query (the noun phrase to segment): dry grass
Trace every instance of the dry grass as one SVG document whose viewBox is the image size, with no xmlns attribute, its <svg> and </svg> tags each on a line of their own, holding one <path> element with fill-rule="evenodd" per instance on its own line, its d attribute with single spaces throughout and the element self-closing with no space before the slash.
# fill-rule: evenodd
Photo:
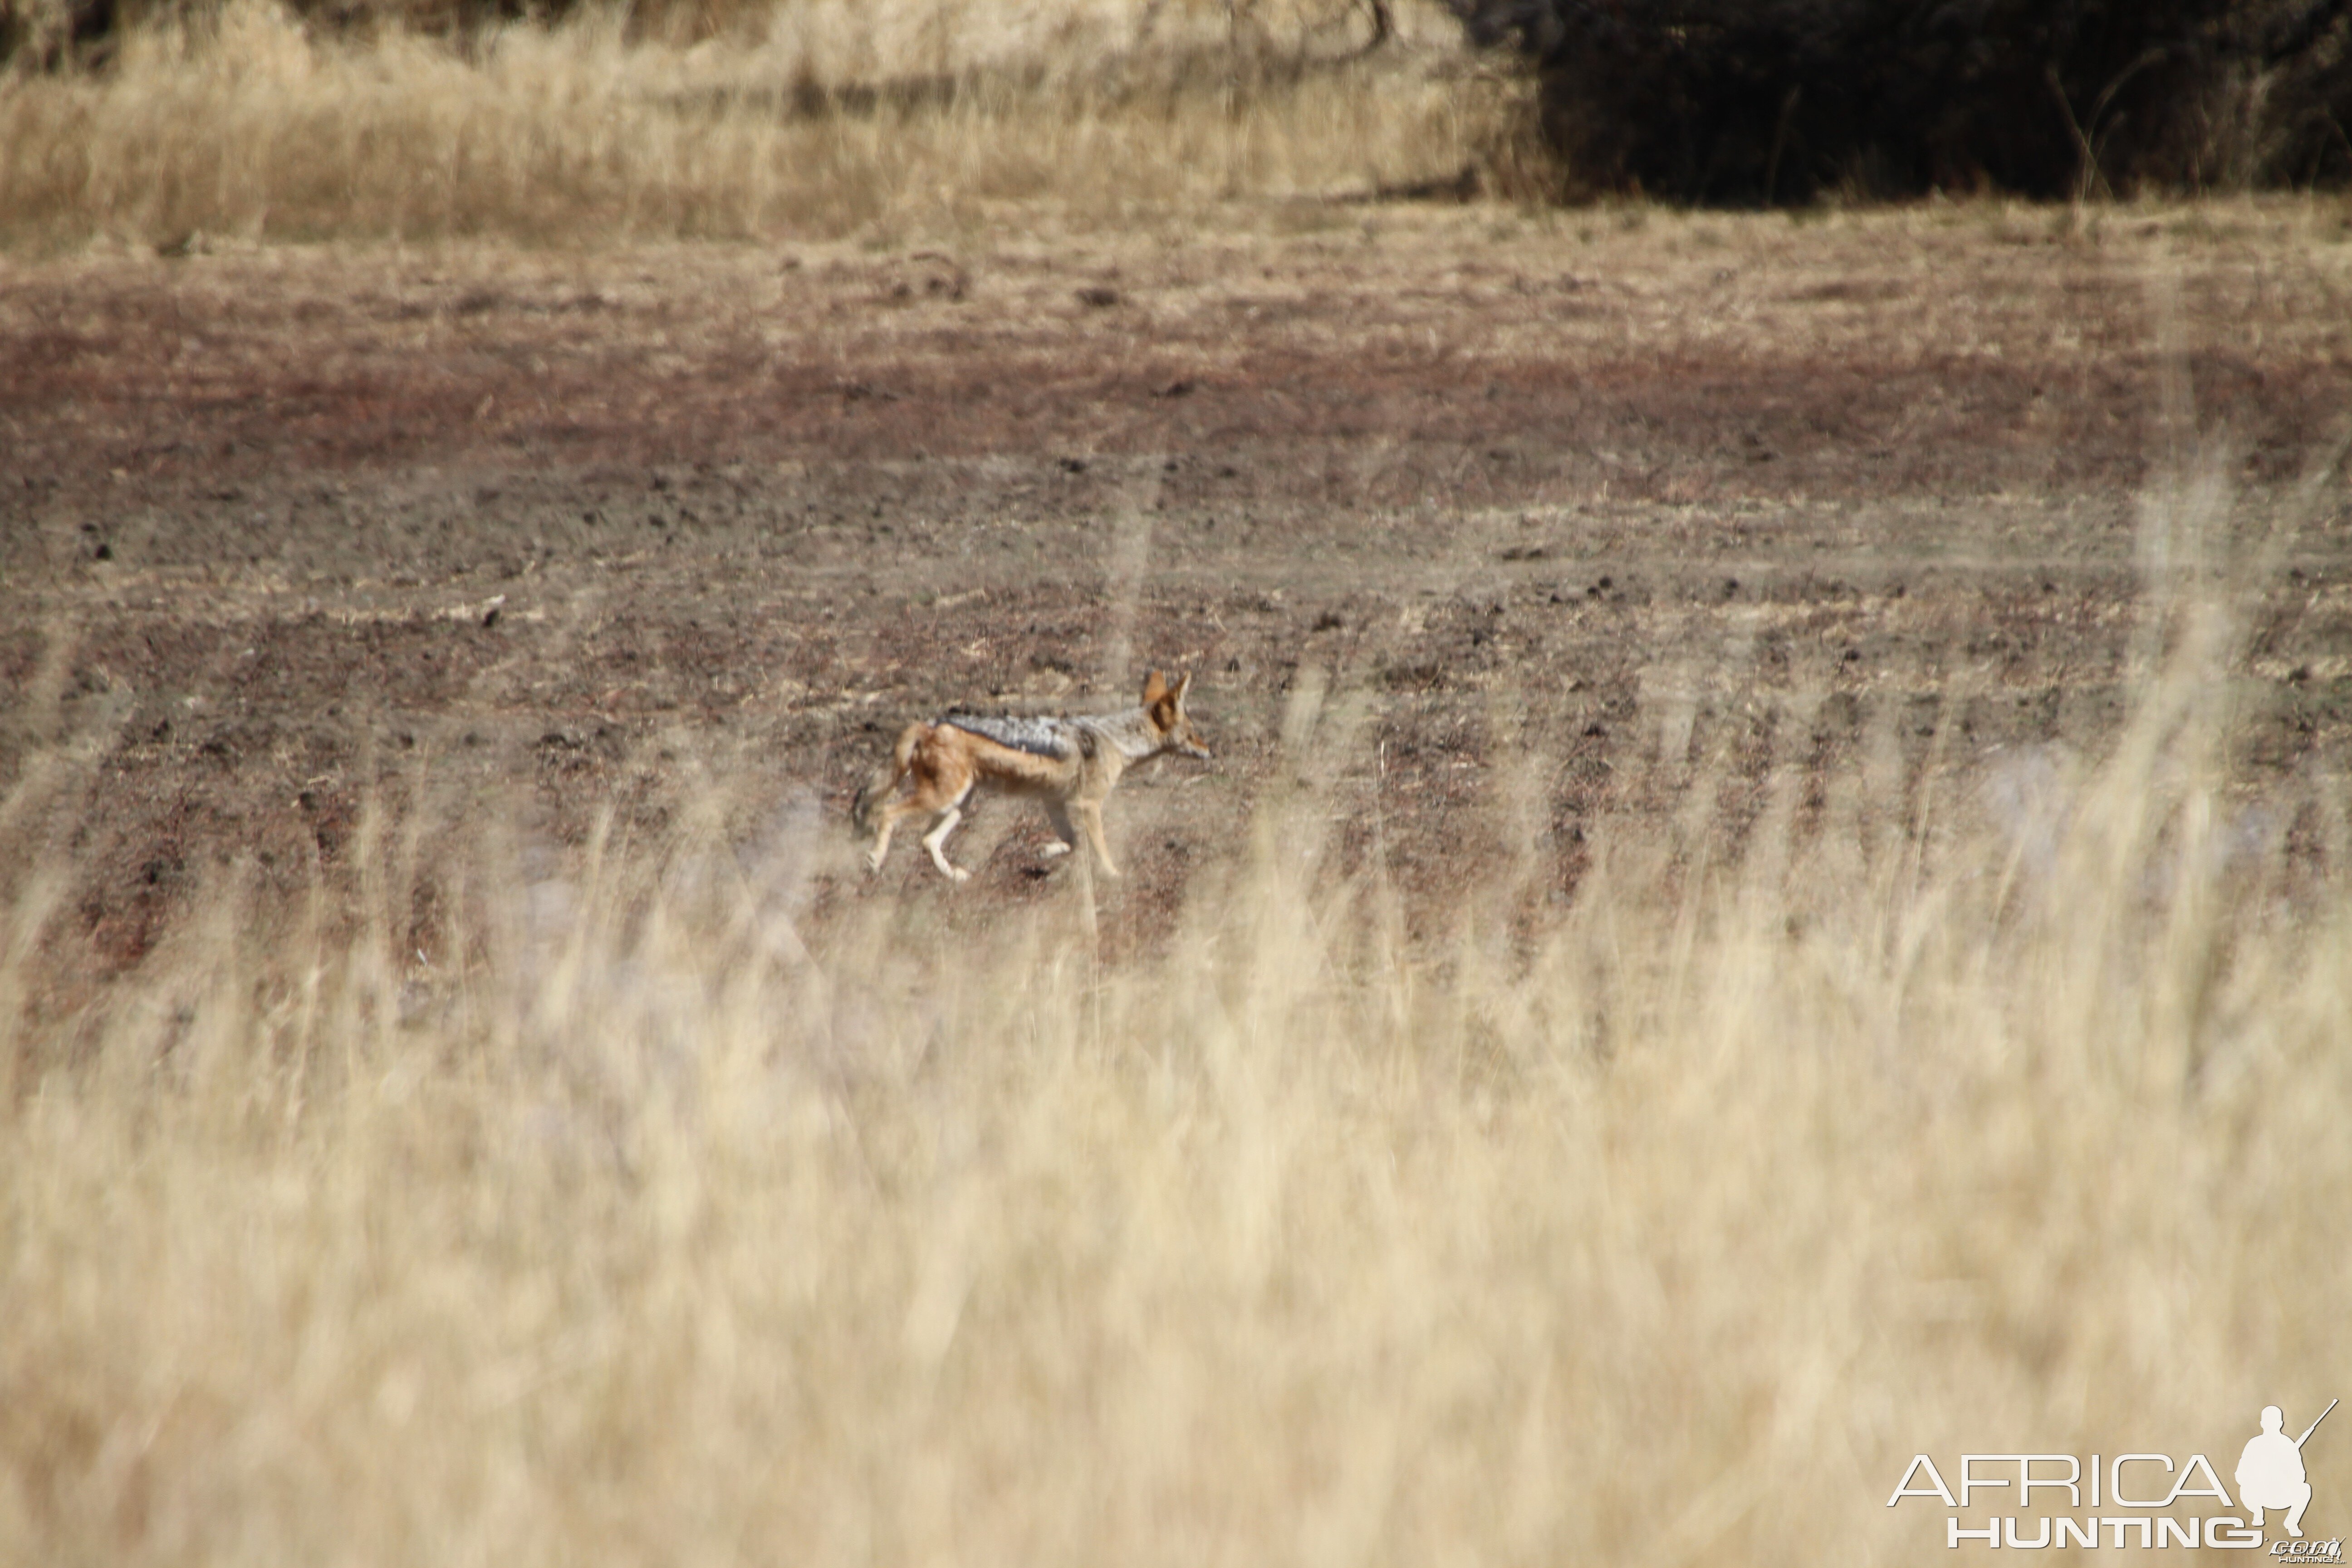
<svg viewBox="0 0 2352 1568">
<path fill-rule="evenodd" d="M 484 828 L 461 860 L 383 826 L 362 836 L 361 912 L 255 910 L 229 890 L 120 990 L 71 1015 L 36 1019 L 42 882 L 0 921 L 0 1557 L 52 1563 L 725 1561 L 1015 1563 L 1906 1562 L 1934 1547 L 1941 1513 L 1880 1506 L 1915 1450 L 2224 1451 L 2259 1405 L 2341 1388 L 2352 909 L 2340 879 L 2298 883 L 2276 839 L 2250 838 L 2221 771 L 2238 647 L 2227 593 L 2178 565 L 2221 492 L 2207 481 L 2149 508 L 2155 601 L 2136 719 L 2104 765 L 2019 771 L 2007 792 L 1890 826 L 1869 808 L 1873 743 L 1809 827 L 1790 766 L 1738 858 L 1719 840 L 1704 767 L 1675 822 L 1618 825 L 1574 904 L 1537 932 L 1509 930 L 1510 882 L 1465 890 L 1453 942 L 1414 950 L 1381 881 L 1337 882 L 1318 867 L 1327 803 L 1309 784 L 1257 802 L 1249 849 L 1201 877 L 1174 944 L 1158 960 L 1099 963 L 1090 893 L 976 943 L 943 932 L 930 895 L 883 900 L 803 948 L 797 899 L 813 865 L 850 851 L 800 815 L 748 851 L 709 822 L 556 865 Z M 1285 722 L 1286 777 L 1316 781 L 1359 743 L 1361 700 L 1306 689 Z M 2273 792 L 2265 811 L 2316 814 L 2342 866 L 2341 784 Z M 24 822 L 79 762 L 68 749 L 30 771 L 7 812 Z M 2327 1533 L 2352 1481 L 2341 1445 L 2311 1455 Z M 421 952 L 410 921 L 424 886 L 440 915 Z"/>
<path fill-rule="evenodd" d="M 1104 223 L 1140 211 L 1253 197 L 1339 194 L 1452 177 L 1503 139 L 1520 101 L 1517 86 L 1470 70 L 1434 8 L 1406 9 L 1399 40 L 1350 64 L 1349 17 L 1260 5 L 1248 30 L 1228 26 L 1223 7 L 1034 4 L 855 5 L 821 0 L 776 7 L 762 32 L 681 46 L 636 35 L 618 12 L 586 14 L 557 28 L 517 27 L 459 44 L 394 31 L 340 42 L 313 36 L 257 0 L 235 0 L 203 26 L 142 29 L 103 72 L 0 76 L 0 244 L 59 246 L 109 237 L 169 245 L 190 234 L 268 238 L 497 237 L 584 244 L 621 237 L 806 237 L 955 231 L 1009 202 Z"/>
<path fill-rule="evenodd" d="M 1698 767 L 1669 818 L 1606 824 L 1574 902 L 1540 906 L 1532 862 L 1428 915 L 1454 939 L 1412 944 L 1391 888 L 1324 865 L 1334 765 L 1361 744 L 1363 694 L 1301 692 L 1283 734 L 1289 789 L 1255 801 L 1245 848 L 1202 872 L 1165 952 L 1108 964 L 1090 889 L 977 940 L 946 930 L 933 889 L 816 928 L 801 903 L 814 870 L 852 852 L 805 813 L 746 846 L 728 784 L 670 835 L 552 858 L 478 816 L 456 844 L 380 820 L 357 836 L 355 896 L 268 909 L 230 884 L 111 990 L 63 1006 L 44 988 L 64 872 L 11 865 L 0 939 L 0 1560 L 49 1563 L 1072 1562 L 1905 1562 L 1938 1550 L 1939 1511 L 1881 1506 L 1914 1451 L 2200 1449 L 2227 1460 L 2252 1410 L 2342 1389 L 2352 933 L 2342 779 L 2250 787 L 2223 771 L 2243 657 L 2232 589 L 2180 568 L 2228 500 L 2214 479 L 2167 479 L 2147 507 L 2154 604 L 2132 723 L 2099 765 L 2022 757 L 1990 795 L 1929 788 L 1920 820 L 1888 822 L 1903 763 L 1890 700 L 1853 761 L 1809 776 L 1802 700 L 1789 702 L 1760 818 L 1736 845 L 1713 813 L 1725 764 Z M 791 10 L 754 46 L 646 42 L 611 21 L 507 34 L 471 52 L 404 37 L 330 45 L 257 10 L 230 13 L 216 37 L 144 36 L 110 73 L 0 85 L 0 229 L 17 245 L 180 235 L 597 237 L 920 232 L 1017 200 L 1072 217 L 1449 174 L 1475 152 L 1499 101 L 1415 56 L 1304 74 L 1218 72 L 1214 13 L 1171 6 L 1198 44 L 1066 28 L 1000 59 L 1003 29 L 902 41 L 852 7 Z M 30 762 L 0 813 L 8 841 L 69 842 L 57 812 L 104 750 L 64 742 Z M 2339 1532 L 2352 1445 L 2313 1446 L 2316 1531 Z M 1486 809 L 1508 822 L 1531 793 L 1506 768 Z"/>
</svg>

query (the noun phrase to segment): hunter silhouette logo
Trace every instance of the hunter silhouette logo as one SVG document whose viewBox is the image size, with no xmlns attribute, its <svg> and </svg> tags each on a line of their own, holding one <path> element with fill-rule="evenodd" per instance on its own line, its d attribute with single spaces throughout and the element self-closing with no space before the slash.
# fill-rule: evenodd
<svg viewBox="0 0 2352 1568">
<path fill-rule="evenodd" d="M 2261 1529 L 2264 1510 L 2285 1510 L 2284 1530 L 2291 1538 L 2302 1539 L 2301 1521 L 2312 1494 L 2300 1450 L 2338 1401 L 2333 1400 L 2299 1438 L 2288 1439 L 2284 1431 L 2284 1413 L 2279 1405 L 2265 1406 L 2261 1413 L 2261 1432 L 2247 1442 L 2235 1473 L 2250 1528 Z"/>
</svg>

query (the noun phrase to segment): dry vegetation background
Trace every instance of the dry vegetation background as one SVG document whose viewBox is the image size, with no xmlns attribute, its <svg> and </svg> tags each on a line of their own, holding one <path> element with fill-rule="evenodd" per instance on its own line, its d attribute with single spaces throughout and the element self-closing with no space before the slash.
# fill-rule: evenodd
<svg viewBox="0 0 2352 1568">
<path fill-rule="evenodd" d="M 49 1563 L 1900 1563 L 1943 1551 L 1939 1510 L 1881 1507 L 1915 1451 L 2201 1449 L 2223 1473 L 2264 1402 L 2301 1421 L 2351 1381 L 2342 1207 L 2352 1176 L 2352 837 L 2341 746 L 2265 769 L 2248 741 L 2294 688 L 2322 725 L 2352 681 L 2336 637 L 2344 612 L 2342 432 L 2250 467 L 2161 330 L 2079 359 L 2162 371 L 2121 590 L 2081 598 L 2117 655 L 2096 744 L 1971 756 L 1955 719 L 2010 701 L 2002 647 L 1965 624 L 1916 660 L 1937 674 L 1927 703 L 1859 700 L 1800 670 L 1760 770 L 1694 691 L 1642 710 L 1656 797 L 1586 820 L 1569 889 L 1538 817 L 1569 758 L 1536 736 L 1569 693 L 1490 660 L 1467 697 L 1491 745 L 1439 833 L 1506 851 L 1391 875 L 1388 822 L 1340 781 L 1388 776 L 1384 673 L 1306 658 L 1281 681 L 1212 672 L 1198 705 L 1238 784 L 1159 796 L 1210 846 L 1148 941 L 1120 891 L 1066 878 L 971 913 L 920 880 L 842 895 L 849 848 L 812 795 L 742 810 L 769 779 L 675 773 L 679 808 L 650 826 L 616 804 L 562 843 L 467 782 L 357 802 L 336 851 L 293 884 L 235 852 L 204 863 L 147 947 L 99 984 L 58 979 L 82 893 L 73 847 L 107 810 L 138 696 L 82 670 L 63 622 L 9 628 L 0 867 L 0 1560 Z M 1456 54 L 1441 17 L 1400 12 L 1401 44 L 1357 60 L 1364 16 L 1244 8 L 1164 6 L 799 6 L 668 29 L 598 16 L 467 40 L 302 26 L 252 5 L 129 34 L 110 68 L 0 82 L 0 237 L 28 257 L 0 286 L 49 289 L 80 247 L 107 288 L 131 290 L 123 247 L 446 241 L 461 283 L 501 269 L 499 245 L 689 238 L 838 240 L 928 277 L 900 252 L 920 237 L 1181 225 L 1511 169 L 1516 88 Z M 1495 224 L 1602 227 L 1612 270 L 1777 278 L 1785 219 L 1715 234 L 1640 208 L 1555 220 L 1494 209 Z M 2315 208 L 2216 243 L 2274 295 L 2265 245 L 2334 256 L 2343 224 Z M 2101 215 L 1965 214 L 2012 276 Z M 2314 1534 L 2344 1532 L 2352 1442 L 2312 1446 Z M 1859 334 L 1875 287 L 1806 273 L 1795 300 Z M 1132 563 L 1084 614 L 1130 635 L 1159 613 Z M 1694 526 L 1712 469 L 1609 524 Z M 1267 289 L 1246 319 L 1311 338 L 1340 331 Z M 1413 342 L 1462 301 L 1453 274 L 1414 297 Z M 2328 409 L 2331 329 L 2311 328 L 2309 407 Z M 1807 742 L 1841 700 L 1863 715 L 1850 750 Z M 1841 237 L 1840 261 L 1913 243 L 1894 226 Z M 642 330 L 683 356 L 691 328 L 648 311 Z M 2230 323 L 2194 323 L 2209 381 Z M 2014 320 L 1967 352 L 2001 361 Z"/>
<path fill-rule="evenodd" d="M 1451 22 L 1427 6 L 1403 10 L 1391 47 L 1363 57 L 1371 26 L 1347 8 L 1057 3 L 871 5 L 824 0 L 778 5 L 695 43 L 620 9 L 583 9 L 560 26 L 509 26 L 451 38 L 388 28 L 338 34 L 257 0 L 231 0 L 217 10 L 128 33 L 100 72 L 31 73 L 0 82 L 0 236 L 21 245 L 123 239 L 496 237 L 553 244 L 655 238 L 834 237 L 878 231 L 947 238 L 984 226 L 1009 205 L 1099 225 L 1153 207 L 1269 195 L 1351 194 L 1458 177 L 1483 157 L 1516 168 L 1507 135 L 1527 89 L 1469 59 Z"/>
</svg>

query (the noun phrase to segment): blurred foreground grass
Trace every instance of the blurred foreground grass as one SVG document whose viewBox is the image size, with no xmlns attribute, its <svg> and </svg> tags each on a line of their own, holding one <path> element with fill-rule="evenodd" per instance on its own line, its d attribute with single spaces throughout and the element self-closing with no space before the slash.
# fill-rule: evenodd
<svg viewBox="0 0 2352 1568">
<path fill-rule="evenodd" d="M 357 905 L 264 910 L 229 888 L 126 980 L 63 1016 L 28 1009 L 61 876 L 33 874 L 0 923 L 0 1557 L 43 1563 L 739 1561 L 974 1563 L 1911 1561 L 1942 1519 L 1882 1506 L 1915 1451 L 2210 1447 L 2267 1400 L 2342 1387 L 2352 938 L 2340 797 L 2283 784 L 2269 806 L 2323 825 L 2320 874 L 2243 828 L 2222 769 L 2237 645 L 2226 595 L 2189 577 L 2146 638 L 2134 719 L 2102 764 L 2049 768 L 1987 810 L 1956 799 L 1914 832 L 1800 831 L 1804 779 L 1786 769 L 1737 857 L 1706 819 L 1604 833 L 1575 900 L 1529 931 L 1512 880 L 1463 889 L 1450 942 L 1415 946 L 1382 879 L 1331 875 L 1311 784 L 1261 796 L 1245 850 L 1196 876 L 1176 937 L 1159 956 L 1103 963 L 1087 888 L 973 938 L 943 931 L 929 898 L 872 899 L 805 932 L 801 899 L 832 828 L 796 816 L 747 852 L 684 820 L 665 842 L 605 840 L 559 866 L 523 854 L 496 822 L 441 850 L 382 822 L 360 836 Z M 1285 721 L 1286 778 L 1326 778 L 1359 742 L 1360 700 L 1307 685 Z M 2352 1484 L 2341 1446 L 2310 1456 L 2323 1500 Z M 423 889 L 442 916 L 429 953 L 411 929 Z M 34 812 L 53 769 L 32 769 L 9 811 Z"/>
</svg>

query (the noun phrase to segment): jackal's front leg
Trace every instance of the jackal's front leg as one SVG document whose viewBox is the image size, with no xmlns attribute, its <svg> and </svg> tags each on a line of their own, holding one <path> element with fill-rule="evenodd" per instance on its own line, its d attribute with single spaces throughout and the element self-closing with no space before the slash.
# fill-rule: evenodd
<svg viewBox="0 0 2352 1568">
<path fill-rule="evenodd" d="M 1077 815 L 1104 873 L 1114 879 L 1121 875 L 1111 857 L 1107 841 L 1099 802 L 1079 801 L 1076 805 Z"/>
<path fill-rule="evenodd" d="M 1061 800 L 1048 799 L 1041 803 L 1056 837 L 1055 841 L 1045 846 L 1041 853 L 1047 858 L 1057 858 L 1070 853 L 1077 845 L 1079 833 L 1072 822 L 1067 809 Z"/>
</svg>

